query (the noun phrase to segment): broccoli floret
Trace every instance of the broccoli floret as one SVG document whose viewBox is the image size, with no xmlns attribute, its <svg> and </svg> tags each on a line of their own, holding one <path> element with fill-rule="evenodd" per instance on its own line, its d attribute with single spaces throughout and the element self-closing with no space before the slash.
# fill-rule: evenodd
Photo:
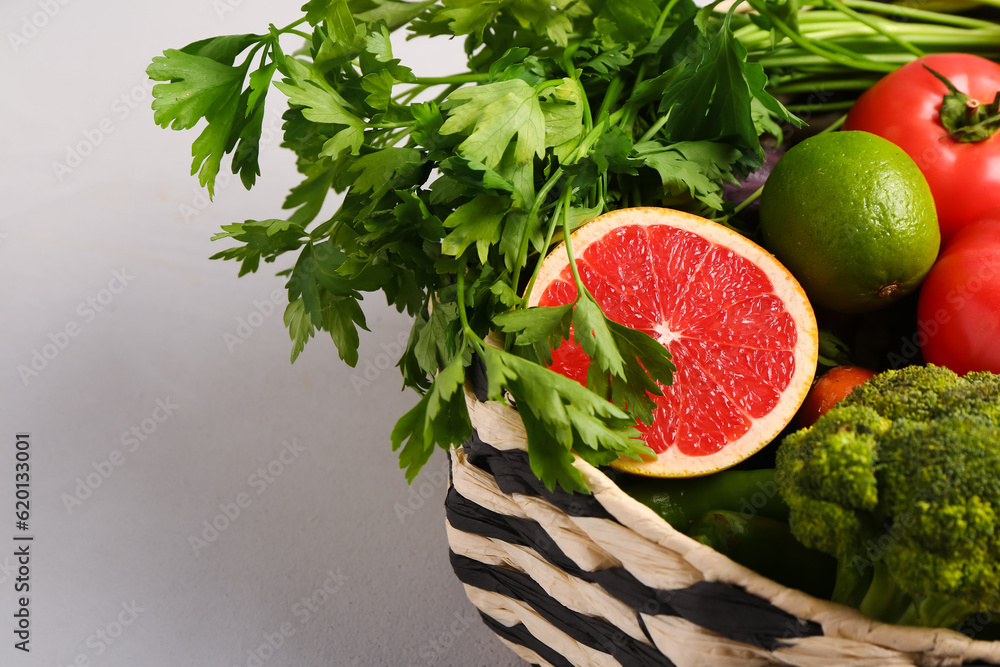
<svg viewBox="0 0 1000 667">
<path fill-rule="evenodd" d="M 878 499 L 876 476 L 877 437 L 891 427 L 892 422 L 869 408 L 861 406 L 847 406 L 838 409 L 836 414 L 826 413 L 810 428 L 789 435 L 783 442 L 777 454 L 776 478 L 783 497 L 790 508 L 790 523 L 797 527 L 795 535 L 804 545 L 840 558 L 854 551 L 867 535 L 865 524 L 868 514 L 875 509 Z"/>
<path fill-rule="evenodd" d="M 906 418 L 916 420 L 927 420 L 940 412 L 939 405 L 941 395 L 955 388 L 956 384 L 960 379 L 955 373 L 946 368 L 929 365 L 906 367 L 902 369 L 886 371 L 863 383 L 856 388 L 837 405 L 858 405 L 865 406 L 872 409 L 882 416 L 892 420 Z"/>
<path fill-rule="evenodd" d="M 945 369 L 929 366 L 882 373 L 858 388 L 809 428 L 786 436 L 777 453 L 777 483 L 790 509 L 789 522 L 793 535 L 805 545 L 839 558 L 840 566 L 833 598 L 882 621 L 936 627 L 957 627 L 967 616 L 982 611 L 1000 611 L 1000 376 L 982 372 L 961 377 Z"/>
<path fill-rule="evenodd" d="M 954 597 L 967 599 L 973 608 L 958 619 L 997 604 L 995 598 L 1000 592 L 1000 535 L 998 520 L 1000 505 L 1000 430 L 991 419 L 975 414 L 959 413 L 927 423 L 903 421 L 893 426 L 880 444 L 881 494 L 885 514 L 894 521 L 889 531 L 897 538 L 886 548 L 885 559 L 902 589 L 916 599 L 935 597 Z"/>
<path fill-rule="evenodd" d="M 858 386 L 837 405 L 843 406 L 860 405 L 873 409 L 882 416 L 891 420 L 904 419 L 926 421 L 958 412 L 982 413 L 1000 422 L 1000 376 L 987 372 L 974 372 L 961 377 L 949 369 L 932 365 L 906 367 L 902 369 L 886 371 Z"/>
</svg>

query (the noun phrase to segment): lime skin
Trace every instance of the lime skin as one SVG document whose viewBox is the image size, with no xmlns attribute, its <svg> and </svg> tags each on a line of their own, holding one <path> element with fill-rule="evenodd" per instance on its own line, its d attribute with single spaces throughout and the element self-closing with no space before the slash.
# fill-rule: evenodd
<svg viewBox="0 0 1000 667">
<path fill-rule="evenodd" d="M 932 267 L 940 248 L 940 234 L 934 201 L 926 180 L 911 158 L 891 142 L 863 131 L 840 131 L 813 136 L 790 149 L 773 168 L 761 195 L 760 228 L 762 243 L 797 278 L 813 303 L 844 313 L 859 313 L 878 309 L 914 291 Z"/>
</svg>

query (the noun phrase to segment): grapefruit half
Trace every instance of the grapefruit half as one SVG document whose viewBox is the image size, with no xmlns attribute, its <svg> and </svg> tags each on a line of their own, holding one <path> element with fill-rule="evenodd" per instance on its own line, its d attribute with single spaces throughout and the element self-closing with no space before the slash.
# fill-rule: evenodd
<svg viewBox="0 0 1000 667">
<path fill-rule="evenodd" d="M 606 213 L 574 232 L 571 239 L 582 281 L 610 319 L 650 334 L 668 349 L 677 368 L 671 386 L 661 386 L 664 395 L 653 397 L 657 405 L 651 425 L 637 424 L 644 440 L 657 455 L 656 460 L 619 459 L 613 467 L 646 476 L 683 477 L 707 474 L 737 464 L 769 443 L 793 418 L 809 390 L 817 363 L 818 339 L 814 313 L 801 287 L 790 273 L 765 250 L 734 231 L 707 219 L 670 209 L 630 208 Z M 528 300 L 529 306 L 556 306 L 574 301 L 577 292 L 563 243 L 544 259 Z M 589 359 L 571 337 L 554 350 L 551 368 L 585 385 Z"/>
</svg>

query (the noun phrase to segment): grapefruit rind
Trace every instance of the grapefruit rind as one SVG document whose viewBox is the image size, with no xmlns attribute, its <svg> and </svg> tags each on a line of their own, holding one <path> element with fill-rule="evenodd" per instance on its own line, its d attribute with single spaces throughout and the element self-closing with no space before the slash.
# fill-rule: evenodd
<svg viewBox="0 0 1000 667">
<path fill-rule="evenodd" d="M 671 447 L 654 459 L 637 460 L 621 458 L 611 465 L 622 471 L 653 477 L 690 477 L 710 474 L 730 467 L 753 455 L 773 440 L 792 420 L 809 391 L 814 376 L 818 355 L 818 330 L 813 309 L 802 288 L 790 272 L 763 248 L 736 232 L 722 225 L 698 216 L 675 210 L 650 207 L 639 207 L 612 211 L 602 215 L 572 233 L 574 257 L 581 258 L 589 246 L 616 228 L 627 225 L 655 226 L 667 225 L 697 234 L 714 245 L 723 246 L 744 257 L 758 267 L 772 283 L 774 293 L 783 303 L 795 323 L 797 336 L 793 349 L 794 371 L 776 406 L 764 416 L 755 419 L 747 432 L 726 444 L 720 451 L 700 456 L 692 456 L 680 453 L 677 447 Z M 565 243 L 561 243 L 543 260 L 531 293 L 527 295 L 528 306 L 536 306 L 547 286 L 559 277 L 568 265 Z"/>
</svg>

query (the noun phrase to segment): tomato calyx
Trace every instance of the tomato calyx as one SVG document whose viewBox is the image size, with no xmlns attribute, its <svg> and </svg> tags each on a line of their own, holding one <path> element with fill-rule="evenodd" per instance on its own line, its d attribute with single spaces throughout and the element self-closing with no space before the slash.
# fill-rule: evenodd
<svg viewBox="0 0 1000 667">
<path fill-rule="evenodd" d="M 926 69 L 946 86 L 949 92 L 944 96 L 939 115 L 941 122 L 953 140 L 964 143 L 985 141 L 993 136 L 1000 128 L 1000 91 L 997 92 L 992 102 L 985 104 L 958 90 L 956 86 L 946 77 L 925 64 L 921 63 Z"/>
</svg>

